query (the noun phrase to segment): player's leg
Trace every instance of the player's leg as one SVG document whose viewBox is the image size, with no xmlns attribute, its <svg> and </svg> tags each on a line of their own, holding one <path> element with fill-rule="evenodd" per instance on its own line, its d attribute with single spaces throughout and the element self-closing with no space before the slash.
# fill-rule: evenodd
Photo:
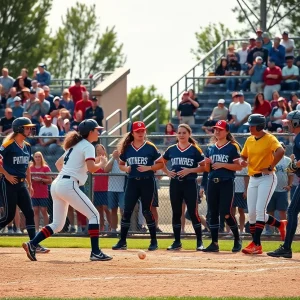
<svg viewBox="0 0 300 300">
<path fill-rule="evenodd" d="M 49 219 L 48 210 L 47 212 L 49 202 L 47 198 L 42 198 L 44 199 L 40 199 L 40 210 L 43 217 L 44 226 L 47 226 L 45 225 L 49 224 Z"/>
<path fill-rule="evenodd" d="M 183 198 L 182 207 L 181 222 L 181 234 L 185 234 L 186 216 L 185 218 L 186 208 L 186 204 L 184 199 Z"/>
<path fill-rule="evenodd" d="M 116 233 L 118 225 L 118 206 L 119 208 L 118 199 L 118 192 L 110 192 L 112 191 L 108 192 L 108 207 L 111 211 L 111 229 L 112 233 Z"/>
<path fill-rule="evenodd" d="M 32 198 L 31 201 L 32 199 L 32 204 L 34 212 L 34 219 L 36 230 L 37 231 L 39 231 L 40 217 L 40 212 L 39 199 L 37 198 Z M 46 224 L 48 224 L 47 222 Z"/>
<path fill-rule="evenodd" d="M 99 213 L 100 223 L 100 232 L 102 233 L 104 230 L 104 225 L 105 221 L 104 214 L 104 207 L 102 199 L 103 198 L 101 192 L 94 192 L 94 204 Z"/>
<path fill-rule="evenodd" d="M 245 212 L 244 208 L 238 207 L 239 217 L 239 224 L 240 234 L 243 234 L 245 225 Z"/>
</svg>

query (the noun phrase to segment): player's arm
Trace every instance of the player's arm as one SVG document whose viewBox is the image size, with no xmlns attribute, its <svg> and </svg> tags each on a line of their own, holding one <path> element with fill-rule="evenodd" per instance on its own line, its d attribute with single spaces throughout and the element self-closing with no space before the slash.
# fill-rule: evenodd
<svg viewBox="0 0 300 300">
<path fill-rule="evenodd" d="M 58 171 L 60 172 L 63 166 L 64 162 L 64 155 L 63 155 L 56 161 L 55 165 Z"/>
<path fill-rule="evenodd" d="M 222 168 L 223 168 L 233 171 L 239 171 L 243 169 L 243 168 L 240 163 L 238 158 L 233 162 L 235 163 L 221 163 L 217 162 L 212 165 L 212 169 L 216 170 Z"/>
<path fill-rule="evenodd" d="M 281 146 L 279 147 L 274 151 L 273 156 L 273 162 L 272 162 L 270 167 L 273 169 L 282 158 L 284 155 L 284 150 Z"/>
<path fill-rule="evenodd" d="M 131 167 L 126 165 L 126 163 L 120 159 L 119 160 L 119 166 L 120 170 L 124 172 L 129 173 L 131 169 Z"/>
<path fill-rule="evenodd" d="M 86 160 L 86 162 L 87 168 L 90 173 L 93 173 L 102 168 L 104 163 L 102 159 L 104 158 L 100 157 L 100 159 L 99 163 L 95 163 L 95 160 L 94 159 L 90 159 Z"/>
<path fill-rule="evenodd" d="M 33 196 L 33 192 L 34 192 L 32 187 L 31 176 L 31 171 L 29 165 L 26 172 L 26 179 L 29 192 L 31 197 Z"/>
</svg>

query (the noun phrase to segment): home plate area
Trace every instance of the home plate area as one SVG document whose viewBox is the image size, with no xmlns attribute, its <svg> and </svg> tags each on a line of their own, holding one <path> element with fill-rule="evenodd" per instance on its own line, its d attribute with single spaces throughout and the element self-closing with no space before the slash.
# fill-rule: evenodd
<svg viewBox="0 0 300 300">
<path fill-rule="evenodd" d="M 160 250 L 153 252 L 148 252 L 144 261 L 138 258 L 138 250 L 117 251 L 105 250 L 105 253 L 112 255 L 114 260 L 106 262 L 89 262 L 89 249 L 64 249 L 60 248 L 52 249 L 49 254 L 37 255 L 38 262 L 29 261 L 22 248 L 0 248 L 0 266 L 1 280 L 0 285 L 1 297 L 61 297 L 65 298 L 86 297 L 121 297 L 198 296 L 219 297 L 223 296 L 256 297 L 279 297 L 300 296 L 299 280 L 300 276 L 300 254 L 293 254 L 293 259 L 278 259 L 269 257 L 265 254 L 258 256 L 250 256 L 240 253 L 234 254 L 229 252 L 209 253 L 190 251 L 171 252 Z"/>
</svg>

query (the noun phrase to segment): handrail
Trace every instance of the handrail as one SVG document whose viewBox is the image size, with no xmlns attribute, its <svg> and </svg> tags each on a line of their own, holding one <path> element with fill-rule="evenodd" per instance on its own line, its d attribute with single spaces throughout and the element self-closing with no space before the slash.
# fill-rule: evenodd
<svg viewBox="0 0 300 300">
<path fill-rule="evenodd" d="M 106 126 L 105 124 L 106 131 L 108 131 L 108 121 L 117 114 L 119 114 L 119 123 L 114 125 L 114 126 L 117 125 L 121 124 L 122 120 L 122 110 L 120 109 L 118 109 L 115 111 L 107 117 L 106 116 L 105 122 Z M 120 127 L 120 134 L 122 134 L 122 127 Z"/>
</svg>

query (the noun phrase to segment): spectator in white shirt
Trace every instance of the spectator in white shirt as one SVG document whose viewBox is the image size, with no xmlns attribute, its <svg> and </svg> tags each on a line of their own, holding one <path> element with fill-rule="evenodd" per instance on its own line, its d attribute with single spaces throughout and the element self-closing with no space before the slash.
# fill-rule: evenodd
<svg viewBox="0 0 300 300">
<path fill-rule="evenodd" d="M 284 30 L 282 34 L 282 38 L 281 45 L 283 45 L 284 46 L 286 50 L 285 54 L 286 58 L 288 56 L 293 56 L 294 58 L 294 50 L 295 46 L 294 41 L 293 39 L 289 39 L 288 34 L 289 36 L 289 34 L 288 30 Z"/>
<path fill-rule="evenodd" d="M 299 88 L 299 84 L 298 80 L 299 76 L 299 71 L 298 67 L 293 64 L 294 60 L 294 57 L 292 56 L 286 56 L 286 65 L 282 70 L 282 78 L 283 80 L 281 84 L 281 90 L 298 90 Z"/>
<path fill-rule="evenodd" d="M 242 48 L 237 52 L 239 56 L 239 62 L 241 65 L 242 71 L 246 71 L 248 68 L 247 62 L 248 48 L 248 42 L 244 41 L 241 43 Z"/>
</svg>

